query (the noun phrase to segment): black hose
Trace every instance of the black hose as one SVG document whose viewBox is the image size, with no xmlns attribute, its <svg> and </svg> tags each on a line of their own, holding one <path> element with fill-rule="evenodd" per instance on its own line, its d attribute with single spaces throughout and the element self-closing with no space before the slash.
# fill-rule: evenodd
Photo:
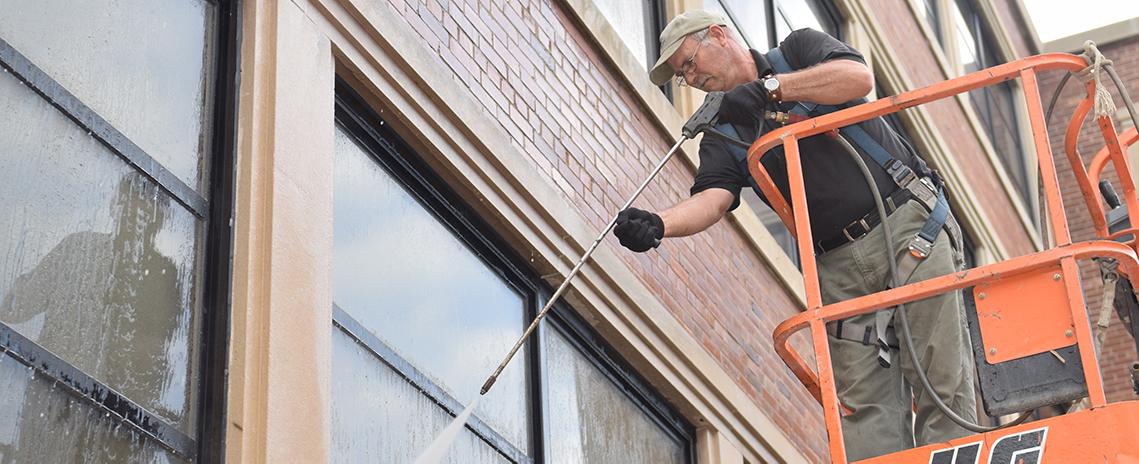
<svg viewBox="0 0 1139 464">
<path fill-rule="evenodd" d="M 961 417 L 949 408 L 939 397 L 921 366 L 913 341 L 904 304 L 898 303 L 897 308 L 907 352 L 925 392 L 944 415 L 963 428 L 978 433 L 987 432 L 1019 424 L 1025 421 L 1029 416 L 1031 412 L 1025 412 L 1011 423 L 994 426 L 985 426 L 973 423 Z M 897 264 L 894 259 L 896 255 L 892 240 L 892 233 L 889 225 L 887 212 L 876 183 L 865 162 L 855 149 L 843 136 L 839 135 L 838 140 L 859 167 L 872 193 L 878 213 L 881 219 L 888 256 L 888 262 L 891 275 L 891 286 L 896 288 L 902 285 L 898 273 Z"/>
<path fill-rule="evenodd" d="M 1115 71 L 1112 65 L 1108 64 L 1102 68 L 1106 69 L 1113 82 L 1120 94 L 1125 104 L 1132 122 L 1133 126 L 1139 128 L 1139 119 L 1136 115 L 1136 110 L 1127 89 L 1123 84 L 1121 80 Z"/>
<path fill-rule="evenodd" d="M 1054 92 L 1046 112 L 1045 125 L 1047 126 L 1056 104 L 1064 87 L 1073 74 L 1070 72 L 1066 72 L 1064 76 L 1058 84 L 1056 89 Z"/>
</svg>

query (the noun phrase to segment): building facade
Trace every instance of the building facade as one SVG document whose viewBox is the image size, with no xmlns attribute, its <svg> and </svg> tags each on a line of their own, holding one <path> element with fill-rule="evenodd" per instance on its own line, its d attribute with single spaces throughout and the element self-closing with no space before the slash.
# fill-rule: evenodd
<svg viewBox="0 0 1139 464">
<path fill-rule="evenodd" d="M 457 413 L 475 401 L 479 387 L 616 211 L 679 137 L 680 127 L 704 97 L 691 89 L 658 88 L 647 77 L 661 27 L 681 10 L 722 9 L 749 47 L 765 50 L 799 27 L 823 29 L 860 49 L 878 80 L 873 98 L 910 90 L 1040 51 L 1018 0 L 338 0 L 236 1 L 215 0 L 22 3 L 0 0 L 0 84 L 4 225 L 0 234 L 0 461 L 411 462 Z M 757 197 L 706 232 L 635 255 L 607 237 L 567 293 L 477 407 L 453 448 L 452 462 L 661 462 L 700 463 L 825 462 L 828 458 L 821 409 L 772 350 L 772 330 L 805 307 L 803 287 L 788 235 Z M 973 265 L 1023 255 L 1043 248 L 1031 141 L 1020 84 L 1014 81 L 907 110 L 889 119 L 947 180 Z M 686 197 L 698 162 L 697 142 L 688 141 L 635 204 L 658 211 Z M 809 353 L 808 338 L 798 336 L 795 347 Z"/>
</svg>

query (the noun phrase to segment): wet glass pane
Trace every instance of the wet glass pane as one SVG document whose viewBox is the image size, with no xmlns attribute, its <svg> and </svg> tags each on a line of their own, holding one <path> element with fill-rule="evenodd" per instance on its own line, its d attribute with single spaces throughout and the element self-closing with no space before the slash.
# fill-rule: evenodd
<svg viewBox="0 0 1139 464">
<path fill-rule="evenodd" d="M 736 30 L 741 34 L 749 46 L 762 52 L 771 48 L 768 40 L 767 31 L 766 8 L 765 2 L 750 0 L 706 0 L 704 7 L 709 10 L 716 11 L 726 14 L 729 7 L 731 11 L 730 19 L 737 21 L 734 25 Z"/>
<path fill-rule="evenodd" d="M 336 142 L 334 214 L 333 296 L 335 303 L 461 402 L 473 399 L 480 387 L 521 334 L 524 327 L 524 299 L 428 211 L 343 131 L 338 129 Z M 529 450 L 529 392 L 525 377 L 527 357 L 522 349 L 475 412 L 520 449 Z"/>
<path fill-rule="evenodd" d="M 833 34 L 836 32 L 829 27 L 825 27 L 810 3 L 806 0 L 778 0 L 775 2 L 777 11 L 776 24 L 777 41 L 781 41 L 794 30 L 808 28 Z"/>
<path fill-rule="evenodd" d="M 7 73 L 0 77 L 0 192 L 0 314 L 0 321 L 192 435 L 194 424 L 198 332 L 196 322 L 198 299 L 199 226 L 195 217 Z"/>
<path fill-rule="evenodd" d="M 622 0 L 596 0 L 596 5 L 639 62 L 647 69 L 650 64 L 654 63 L 657 57 L 649 57 L 646 40 L 649 34 L 646 28 L 646 22 L 651 15 L 647 2 Z"/>
<path fill-rule="evenodd" d="M 543 329 L 545 354 L 545 373 L 548 383 L 547 407 L 549 412 L 547 442 L 550 462 L 629 463 L 685 463 L 683 448 L 673 440 L 583 355 L 555 329 Z"/>
<path fill-rule="evenodd" d="M 111 417 L 67 392 L 53 380 L 37 373 L 5 354 L 0 354 L 0 463 L 117 463 L 128 462 L 151 463 L 172 463 L 185 462 L 152 440 L 146 439 L 132 428 Z"/>
<path fill-rule="evenodd" d="M 950 4 L 950 10 L 952 11 L 957 47 L 958 64 L 962 66 L 965 73 L 975 72 L 982 68 L 977 55 L 977 47 L 972 29 L 964 16 L 958 4 L 954 2 Z"/>
<path fill-rule="evenodd" d="M 0 36 L 35 64 L 190 186 L 205 195 L 205 150 L 208 145 L 209 100 L 213 60 L 213 26 L 216 6 L 205 0 L 109 0 L 87 1 L 61 0 L 0 0 Z"/>
<path fill-rule="evenodd" d="M 436 437 L 454 418 L 354 340 L 338 329 L 333 328 L 333 348 L 332 437 L 331 462 L 378 462 L 409 463 L 422 454 Z M 501 463 L 510 462 L 469 430 L 464 429 L 453 444 L 444 462 L 457 464 L 476 463 Z"/>
</svg>

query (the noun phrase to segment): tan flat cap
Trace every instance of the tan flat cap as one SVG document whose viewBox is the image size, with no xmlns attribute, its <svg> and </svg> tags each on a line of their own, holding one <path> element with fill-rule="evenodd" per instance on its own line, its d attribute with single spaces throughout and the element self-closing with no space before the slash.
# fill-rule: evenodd
<svg viewBox="0 0 1139 464">
<path fill-rule="evenodd" d="M 728 26 L 729 22 L 727 18 L 718 13 L 705 10 L 690 10 L 682 13 L 673 18 L 660 34 L 660 57 L 651 70 L 649 76 L 651 81 L 656 85 L 662 85 L 675 75 L 675 71 L 667 61 L 677 50 L 685 38 L 690 34 L 714 25 Z"/>
</svg>

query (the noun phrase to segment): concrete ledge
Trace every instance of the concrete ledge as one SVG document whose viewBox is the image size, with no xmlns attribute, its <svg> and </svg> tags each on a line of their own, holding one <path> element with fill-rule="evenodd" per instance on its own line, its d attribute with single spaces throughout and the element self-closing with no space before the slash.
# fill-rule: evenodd
<svg viewBox="0 0 1139 464">
<path fill-rule="evenodd" d="M 1127 20 L 1115 23 L 1088 31 L 1044 43 L 1042 46 L 1043 52 L 1058 52 L 1083 53 L 1083 45 L 1086 40 L 1093 40 L 1099 47 L 1121 40 L 1139 36 L 1139 18 L 1132 18 Z"/>
</svg>

